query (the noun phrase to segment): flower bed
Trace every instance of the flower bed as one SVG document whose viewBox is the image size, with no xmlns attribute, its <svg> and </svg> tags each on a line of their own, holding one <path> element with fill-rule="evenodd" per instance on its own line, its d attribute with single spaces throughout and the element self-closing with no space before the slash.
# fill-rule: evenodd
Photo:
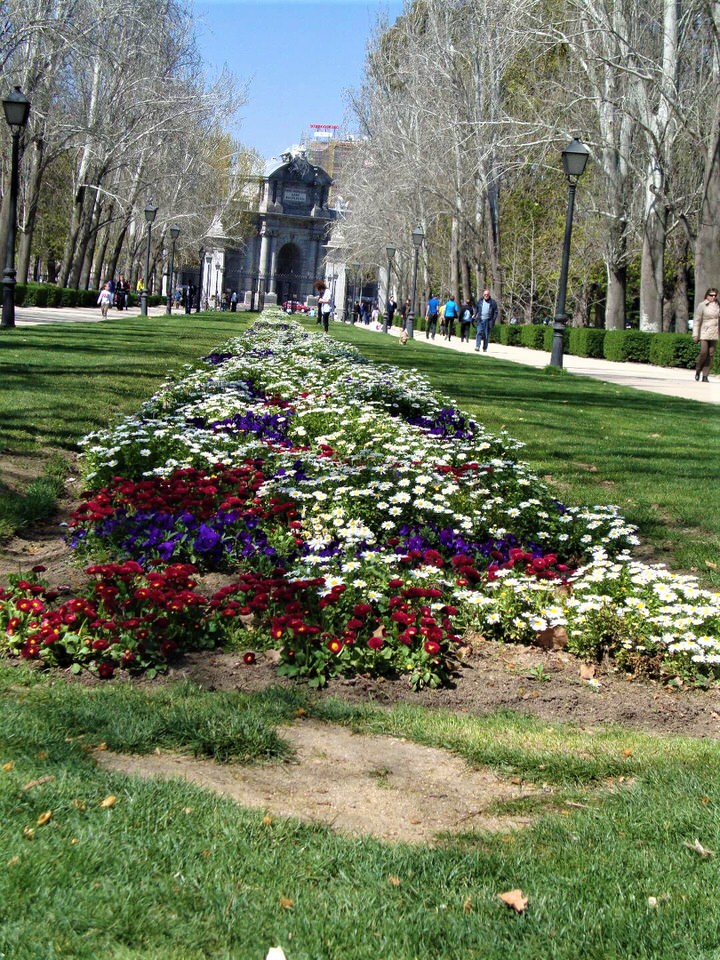
<svg viewBox="0 0 720 960">
<path fill-rule="evenodd" d="M 109 677 L 117 667 L 155 670 L 183 648 L 231 643 L 248 654 L 271 645 L 280 648 L 282 671 L 320 683 L 337 674 L 406 674 L 414 687 L 446 681 L 464 631 L 528 643 L 548 631 L 562 631 L 573 651 L 596 658 L 608 651 L 630 664 L 642 657 L 677 673 L 713 672 L 720 657 L 720 601 L 689 579 L 634 563 L 627 552 L 637 538 L 614 508 L 579 509 L 566 506 L 516 457 L 521 446 L 506 435 L 492 436 L 414 373 L 371 364 L 356 351 L 301 327 L 269 310 L 242 338 L 223 344 L 197 369 L 188 368 L 118 426 L 86 438 L 84 458 L 87 492 L 71 523 L 69 543 L 91 567 L 92 581 L 82 597 L 63 599 L 30 578 L 0 594 L 0 621 L 9 651 L 55 663 L 71 662 Z M 234 578 L 214 595 L 204 596 L 196 580 L 214 571 Z M 20 611 L 27 601 L 42 603 L 43 610 Z M 65 623 L 69 602 L 76 619 Z"/>
</svg>

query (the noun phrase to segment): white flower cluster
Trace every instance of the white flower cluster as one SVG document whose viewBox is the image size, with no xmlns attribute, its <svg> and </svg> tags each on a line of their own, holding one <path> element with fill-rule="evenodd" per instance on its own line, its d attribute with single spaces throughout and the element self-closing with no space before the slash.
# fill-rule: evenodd
<svg viewBox="0 0 720 960">
<path fill-rule="evenodd" d="M 246 335 L 221 345 L 216 352 L 219 363 L 183 369 L 181 377 L 166 383 L 135 417 L 85 439 L 86 481 L 96 489 L 115 475 L 137 478 L 168 474 L 184 466 L 236 465 L 248 457 L 263 458 L 267 480 L 259 494 L 295 501 L 305 550 L 291 573 L 295 578 L 322 572 L 328 584 L 367 585 L 368 594 L 394 571 L 409 573 L 403 559 L 417 537 L 424 548 L 448 542 L 445 565 L 416 559 L 412 576 L 445 584 L 469 626 L 500 638 L 530 640 L 539 632 L 563 628 L 573 640 L 613 623 L 625 650 L 684 657 L 698 664 L 720 664 L 720 596 L 701 590 L 695 580 L 639 563 L 623 552 L 638 542 L 633 529 L 613 506 L 567 508 L 515 455 L 521 445 L 505 435 L 492 435 L 433 389 L 418 372 L 371 364 L 356 350 L 302 328 L 278 313 L 264 316 Z M 538 557 L 580 558 L 585 563 L 560 590 L 557 579 L 542 579 L 519 567 L 496 562 L 492 578 L 466 584 L 446 560 L 453 553 L 462 554 L 467 544 L 483 549 L 488 562 L 514 544 Z M 241 426 L 227 425 L 232 418 L 240 418 Z"/>
</svg>

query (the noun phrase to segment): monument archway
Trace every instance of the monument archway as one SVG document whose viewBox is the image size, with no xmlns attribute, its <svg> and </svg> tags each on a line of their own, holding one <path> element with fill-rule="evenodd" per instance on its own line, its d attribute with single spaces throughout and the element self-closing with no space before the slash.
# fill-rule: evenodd
<svg viewBox="0 0 720 960">
<path fill-rule="evenodd" d="M 292 242 L 287 242 L 278 250 L 275 278 L 278 303 L 299 297 L 304 286 L 303 263 L 302 253 L 298 245 Z"/>
</svg>

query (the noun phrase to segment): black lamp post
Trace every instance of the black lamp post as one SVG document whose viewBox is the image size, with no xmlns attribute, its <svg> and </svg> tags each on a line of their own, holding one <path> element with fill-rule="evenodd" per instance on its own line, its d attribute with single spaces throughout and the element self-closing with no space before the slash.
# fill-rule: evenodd
<svg viewBox="0 0 720 960">
<path fill-rule="evenodd" d="M 425 233 L 419 224 L 412 232 L 412 239 L 414 250 L 414 259 L 412 280 L 410 309 L 406 324 L 406 330 L 410 339 L 414 339 L 414 320 L 416 312 L 416 295 L 418 266 L 420 249 L 424 241 Z"/>
<path fill-rule="evenodd" d="M 215 307 L 217 310 L 220 306 L 219 289 L 220 263 L 215 264 L 216 273 L 215 296 Z"/>
<path fill-rule="evenodd" d="M 386 244 L 386 252 L 388 261 L 386 299 L 385 309 L 383 312 L 383 333 L 387 333 L 388 329 L 388 304 L 390 299 L 390 295 L 392 268 L 392 263 L 396 250 L 395 246 L 391 243 Z"/>
<path fill-rule="evenodd" d="M 151 240 L 152 224 L 155 220 L 158 208 L 149 203 L 145 207 L 144 213 L 147 226 L 147 242 L 145 264 L 145 271 L 143 289 L 141 293 L 140 312 L 141 316 L 147 316 L 148 312 L 149 279 L 150 265 L 150 258 Z"/>
<path fill-rule="evenodd" d="M 3 101 L 5 116 L 12 133 L 12 150 L 9 206 L 6 250 L 3 280 L 2 318 L 0 326 L 4 328 L 11 328 L 15 326 L 15 289 L 16 281 L 15 258 L 15 244 L 17 224 L 17 201 L 19 189 L 19 142 L 22 131 L 27 123 L 30 110 L 30 102 L 22 93 L 19 86 L 16 86 Z"/>
<path fill-rule="evenodd" d="M 178 225 L 171 225 L 169 229 L 170 235 L 172 240 L 169 267 L 168 284 L 166 314 L 172 314 L 173 285 L 174 263 L 175 247 L 177 239 L 181 231 Z"/>
<path fill-rule="evenodd" d="M 563 170 L 568 181 L 569 189 L 561 270 L 555 316 L 553 326 L 553 342 L 550 365 L 559 368 L 563 368 L 564 333 L 568 317 L 565 312 L 570 248 L 572 229 L 576 186 L 585 169 L 589 155 L 587 147 L 576 137 L 562 151 Z"/>
</svg>

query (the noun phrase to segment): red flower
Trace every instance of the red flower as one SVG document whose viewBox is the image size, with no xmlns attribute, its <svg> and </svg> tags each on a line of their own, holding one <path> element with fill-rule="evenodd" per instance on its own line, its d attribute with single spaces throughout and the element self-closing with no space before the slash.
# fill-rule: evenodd
<svg viewBox="0 0 720 960">
<path fill-rule="evenodd" d="M 332 653 L 336 654 L 340 653 L 343 647 L 343 643 L 337 638 L 334 638 L 327 642 L 327 649 Z"/>
<path fill-rule="evenodd" d="M 426 653 L 432 656 L 437 655 L 440 651 L 440 645 L 436 642 L 432 640 L 429 640 L 424 643 L 424 649 Z"/>
<path fill-rule="evenodd" d="M 368 645 L 370 649 L 377 651 L 381 649 L 384 644 L 384 640 L 380 637 L 376 636 L 372 636 L 368 641 Z"/>
<path fill-rule="evenodd" d="M 114 665 L 109 662 L 102 662 L 98 666 L 97 670 L 98 676 L 102 679 L 109 679 L 113 677 L 114 673 Z"/>
<path fill-rule="evenodd" d="M 247 665 L 254 665 L 256 662 L 256 654 L 251 651 L 247 651 L 243 656 L 243 663 Z"/>
</svg>

